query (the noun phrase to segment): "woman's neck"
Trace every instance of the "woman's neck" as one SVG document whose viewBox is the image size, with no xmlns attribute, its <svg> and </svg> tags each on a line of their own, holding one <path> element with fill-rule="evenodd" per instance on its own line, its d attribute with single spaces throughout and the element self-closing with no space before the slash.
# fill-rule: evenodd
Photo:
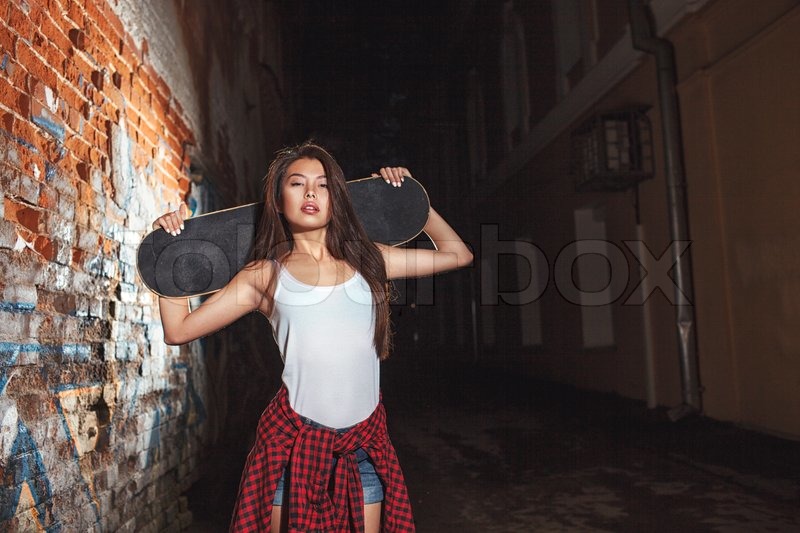
<svg viewBox="0 0 800 533">
<path fill-rule="evenodd" d="M 330 254 L 325 243 L 325 236 L 324 232 L 320 234 L 317 232 L 309 232 L 307 233 L 297 233 L 293 234 L 293 253 L 307 255 L 313 258 L 318 262 L 320 262 L 330 258 Z"/>
</svg>

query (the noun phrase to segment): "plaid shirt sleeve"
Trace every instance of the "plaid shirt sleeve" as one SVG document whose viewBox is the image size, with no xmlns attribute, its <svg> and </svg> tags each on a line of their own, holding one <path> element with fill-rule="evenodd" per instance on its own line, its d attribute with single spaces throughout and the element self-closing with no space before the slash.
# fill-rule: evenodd
<svg viewBox="0 0 800 533">
<path fill-rule="evenodd" d="M 262 416 L 258 426 L 256 442 L 247 459 L 230 528 L 232 532 L 268 532 L 271 526 L 272 503 L 277 484 L 286 466 L 290 465 L 287 487 L 291 495 L 283 509 L 289 513 L 289 532 L 360 532 L 364 530 L 363 497 L 355 452 L 360 447 L 368 453 L 385 488 L 381 531 L 399 533 L 416 531 L 403 475 L 394 449 L 388 437 L 385 411 L 381 402 L 370 417 L 343 434 L 306 425 L 289 405 L 286 390 L 282 387 Z M 333 456 L 339 457 L 336 466 L 332 467 Z"/>
</svg>

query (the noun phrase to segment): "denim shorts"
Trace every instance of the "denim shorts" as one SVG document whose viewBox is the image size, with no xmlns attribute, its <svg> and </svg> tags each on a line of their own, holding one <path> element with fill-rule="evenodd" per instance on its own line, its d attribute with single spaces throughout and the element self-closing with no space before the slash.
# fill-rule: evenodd
<svg viewBox="0 0 800 533">
<path fill-rule="evenodd" d="M 358 448 L 355 452 L 362 484 L 364 504 L 372 504 L 382 502 L 384 498 L 384 491 L 382 483 L 376 471 L 372 462 L 366 452 L 362 448 Z M 273 502 L 273 506 L 281 506 L 283 502 L 285 480 L 286 476 L 287 466 L 278 482 Z M 331 429 L 305 417 L 301 417 L 304 423 L 319 428 Z M 340 433 L 347 432 L 350 428 L 345 428 L 334 430 Z M 334 467 L 338 459 L 334 457 L 332 460 Z"/>
</svg>

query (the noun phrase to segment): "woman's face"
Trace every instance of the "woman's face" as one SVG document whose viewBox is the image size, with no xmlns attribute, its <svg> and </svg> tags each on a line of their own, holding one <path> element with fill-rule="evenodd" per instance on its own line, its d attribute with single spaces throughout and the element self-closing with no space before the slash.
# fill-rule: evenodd
<svg viewBox="0 0 800 533">
<path fill-rule="evenodd" d="M 301 231 L 321 228 L 327 226 L 330 219 L 330 199 L 324 167 L 318 159 L 301 158 L 290 164 L 283 179 L 279 204 L 280 211 L 288 221 L 293 231 Z"/>
</svg>

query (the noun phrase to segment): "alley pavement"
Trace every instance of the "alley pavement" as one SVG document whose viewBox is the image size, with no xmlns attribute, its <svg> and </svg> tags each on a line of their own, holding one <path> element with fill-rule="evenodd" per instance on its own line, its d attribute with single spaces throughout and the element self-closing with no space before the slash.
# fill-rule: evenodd
<svg viewBox="0 0 800 533">
<path fill-rule="evenodd" d="M 664 409 L 648 410 L 642 402 L 531 380 L 518 374 L 489 370 L 464 363 L 436 363 L 436 357 L 409 356 L 387 360 L 382 369 L 383 393 L 389 419 L 389 429 L 405 474 L 419 532 L 423 533 L 518 532 L 800 532 L 800 443 L 746 430 L 695 415 L 670 423 Z M 225 531 L 229 509 L 218 509 L 214 523 L 199 517 L 191 532 Z M 236 487 L 220 487 L 227 492 Z"/>
<path fill-rule="evenodd" d="M 422 360 L 388 361 L 384 368 L 384 396 L 389 416 L 390 433 L 405 471 L 419 532 L 800 532 L 800 442 L 776 438 L 696 416 L 670 423 L 664 409 L 648 410 L 642 402 L 530 380 L 518 375 L 455 364 L 437 366 Z"/>
</svg>

